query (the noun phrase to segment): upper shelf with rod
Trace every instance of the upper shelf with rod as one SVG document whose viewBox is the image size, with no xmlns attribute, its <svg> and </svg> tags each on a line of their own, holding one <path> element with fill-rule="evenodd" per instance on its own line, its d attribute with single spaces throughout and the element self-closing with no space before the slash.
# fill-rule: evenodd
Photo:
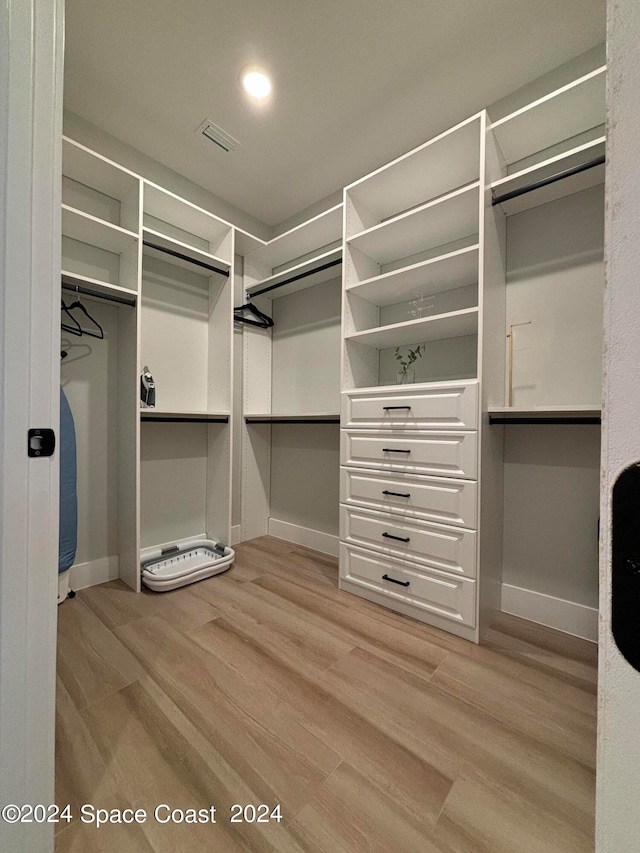
<svg viewBox="0 0 640 853">
<path fill-rule="evenodd" d="M 493 205 L 498 204 L 506 214 L 514 214 L 597 185 L 604 182 L 605 142 L 604 131 L 606 66 L 603 65 L 493 122 L 491 128 L 503 158 L 503 176 L 492 183 Z"/>
<path fill-rule="evenodd" d="M 340 276 L 340 266 L 342 262 L 341 236 L 342 232 L 342 204 L 339 204 L 276 237 L 249 255 L 245 260 L 245 270 L 248 279 L 254 282 L 246 290 L 247 296 L 262 296 L 269 299 L 275 299 Z"/>
</svg>

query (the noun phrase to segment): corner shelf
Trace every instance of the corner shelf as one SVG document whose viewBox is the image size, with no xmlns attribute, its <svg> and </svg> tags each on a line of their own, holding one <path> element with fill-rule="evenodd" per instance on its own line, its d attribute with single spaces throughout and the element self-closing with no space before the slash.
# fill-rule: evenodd
<svg viewBox="0 0 640 853">
<path fill-rule="evenodd" d="M 346 287 L 346 293 L 354 294 L 378 306 L 386 306 L 414 298 L 418 287 L 423 295 L 430 295 L 474 284 L 478 282 L 478 259 L 479 245 L 477 244 L 415 264 L 375 276 L 369 278 Z"/>
<path fill-rule="evenodd" d="M 471 184 L 356 234 L 347 239 L 347 246 L 355 248 L 380 265 L 406 258 L 434 247 L 445 245 L 478 232 L 479 210 L 479 181 Z"/>
<path fill-rule="evenodd" d="M 134 245 L 138 239 L 138 234 L 66 205 L 62 203 L 62 236 L 103 249 L 114 254 L 122 254 Z"/>
<path fill-rule="evenodd" d="M 385 349 L 419 343 L 473 335 L 477 334 L 478 324 L 478 308 L 474 307 L 381 327 L 355 333 L 345 336 L 345 340 L 354 342 L 378 349 Z"/>
<path fill-rule="evenodd" d="M 492 192 L 500 207 L 506 215 L 513 215 L 543 204 L 603 183 L 605 178 L 605 168 L 604 163 L 561 179 L 512 198 L 499 201 L 501 196 L 527 188 L 566 170 L 577 168 L 591 160 L 599 159 L 605 157 L 605 137 L 601 136 L 594 140 L 495 181 L 491 185 Z"/>
<path fill-rule="evenodd" d="M 337 242 L 341 239 L 343 205 L 340 203 L 297 226 L 273 238 L 262 247 L 255 250 L 247 259 L 253 262 L 271 268 L 274 273 L 285 272 L 277 268 L 304 256 Z"/>
<path fill-rule="evenodd" d="M 606 66 L 601 66 L 593 71 L 510 114 L 492 123 L 491 127 L 507 164 L 517 162 L 532 154 L 545 150 L 557 143 L 571 138 L 585 131 L 603 124 L 605 120 L 605 78 Z"/>
<path fill-rule="evenodd" d="M 585 405 L 551 406 L 517 407 L 488 407 L 489 423 L 494 424 L 601 424 L 601 406 Z"/>
<path fill-rule="evenodd" d="M 271 300 L 276 299 L 338 277 L 340 273 L 338 269 L 342 262 L 342 249 L 338 248 L 320 254 L 308 260 L 288 268 L 281 272 L 264 279 L 248 288 L 246 292 L 248 296 L 262 296 Z"/>
</svg>

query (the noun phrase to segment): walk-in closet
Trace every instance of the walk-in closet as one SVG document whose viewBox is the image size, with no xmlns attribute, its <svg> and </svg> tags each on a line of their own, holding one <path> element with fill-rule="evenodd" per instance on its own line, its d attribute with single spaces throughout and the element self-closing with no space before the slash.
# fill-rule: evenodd
<svg viewBox="0 0 640 853">
<path fill-rule="evenodd" d="M 429 13 L 417 3 L 335 5 L 265 9 L 248 0 L 245 19 L 227 3 L 174 5 L 163 0 L 157 10 L 68 2 L 62 154 L 61 384 L 74 420 L 77 516 L 75 560 L 60 576 L 56 802 L 70 803 L 74 819 L 56 828 L 55 850 L 269 850 L 322 853 L 364 850 L 560 853 L 593 851 L 594 825 L 605 214 L 607 64 L 603 2 L 568 0 L 566 8 L 534 0 L 529 10 L 492 0 L 485 16 L 467 2 Z M 116 810 L 166 802 L 184 818 L 96 828 L 77 820 L 83 802 Z M 273 89 L 258 97 L 242 92 L 241 64 L 273 72 Z M 334 111 L 317 76 L 335 53 L 333 85 Z M 185 810 L 214 807 L 219 819 L 184 820 Z"/>
</svg>

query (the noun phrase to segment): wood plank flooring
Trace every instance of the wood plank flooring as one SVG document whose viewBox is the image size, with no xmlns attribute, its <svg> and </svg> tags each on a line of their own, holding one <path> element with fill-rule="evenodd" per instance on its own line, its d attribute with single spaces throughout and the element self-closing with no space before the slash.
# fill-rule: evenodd
<svg viewBox="0 0 640 853">
<path fill-rule="evenodd" d="M 57 853 L 105 851 L 328 853 L 582 853 L 593 850 L 596 713 L 596 649 L 593 645 L 508 616 L 501 616 L 479 647 L 338 590 L 335 559 L 268 536 L 237 546 L 235 566 L 225 574 L 173 592 L 133 594 L 118 581 L 85 590 L 59 607 L 56 786 L 58 805 L 70 803 L 74 821 L 58 824 Z M 96 826 L 78 819 L 83 803 L 107 809 L 146 809 L 145 823 Z M 157 823 L 152 810 L 161 803 L 180 809 L 217 807 L 216 824 Z M 281 805 L 281 822 L 229 823 L 230 808 L 234 803 Z"/>
</svg>

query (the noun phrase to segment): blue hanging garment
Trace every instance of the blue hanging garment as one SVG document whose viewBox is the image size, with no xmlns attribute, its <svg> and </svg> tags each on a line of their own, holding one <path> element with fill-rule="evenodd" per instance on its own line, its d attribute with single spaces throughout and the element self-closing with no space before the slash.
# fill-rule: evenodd
<svg viewBox="0 0 640 853">
<path fill-rule="evenodd" d="M 60 479 L 59 546 L 59 573 L 69 569 L 75 560 L 77 544 L 77 501 L 76 480 L 77 476 L 76 437 L 73 416 L 65 394 L 61 387 L 60 408 Z"/>
</svg>

